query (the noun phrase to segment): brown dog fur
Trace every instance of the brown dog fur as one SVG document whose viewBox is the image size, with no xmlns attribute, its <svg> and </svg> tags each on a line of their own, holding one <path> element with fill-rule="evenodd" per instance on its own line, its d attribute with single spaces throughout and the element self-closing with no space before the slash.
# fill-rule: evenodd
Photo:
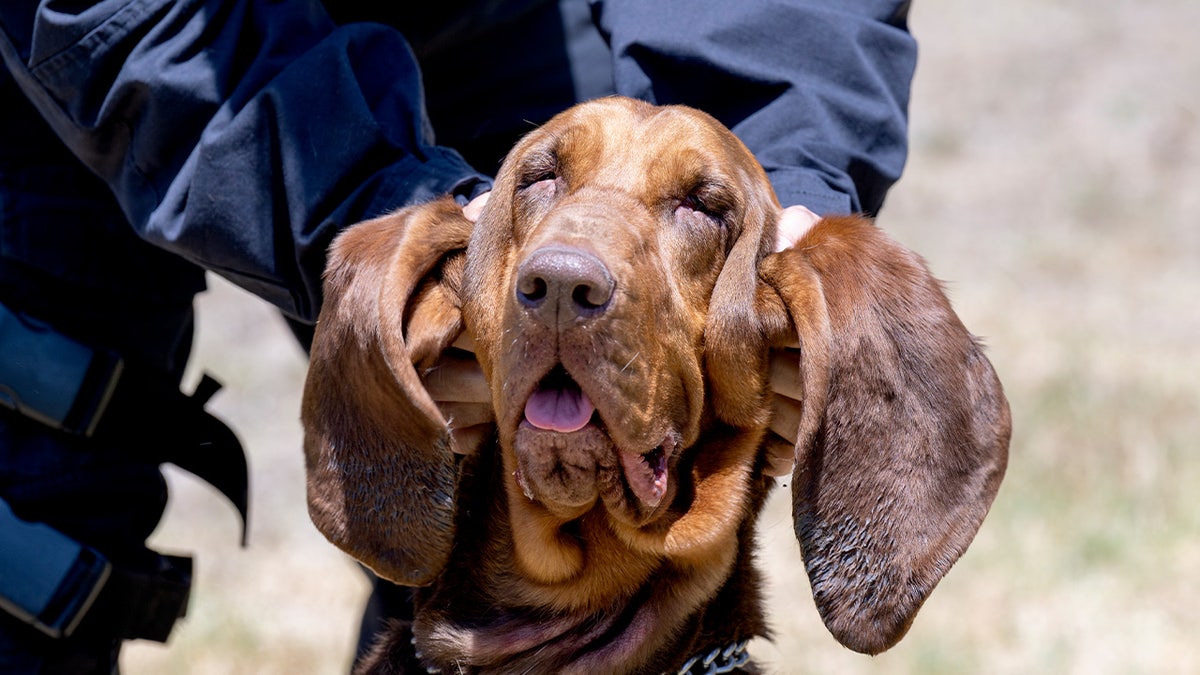
<svg viewBox="0 0 1200 675">
<path fill-rule="evenodd" d="M 767 633 L 753 560 L 753 524 L 773 480 L 762 474 L 769 416 L 768 350 L 799 341 L 804 392 L 793 491 L 796 530 L 819 610 L 834 636 L 852 649 L 877 654 L 901 638 L 930 591 L 970 543 L 994 496 L 1005 468 L 1010 421 L 1002 389 L 977 342 L 962 326 L 922 261 L 861 217 L 825 218 L 788 251 L 770 253 L 779 206 L 760 166 L 728 130 L 698 111 L 611 98 L 572 108 L 521 141 L 505 161 L 485 211 L 474 228 L 449 199 L 411 208 L 348 229 L 333 246 L 303 407 L 310 510 L 320 531 L 385 578 L 421 588 L 414 622 L 394 625 L 361 668 L 365 672 L 661 672 L 678 668 L 689 656 Z M 496 442 L 456 464 L 449 429 L 419 379 L 463 329 L 471 336 L 492 391 Z M 556 315 L 536 309 L 525 270 L 550 254 L 554 269 L 581 265 L 605 287 L 597 302 L 564 299 Z M 532 423 L 525 406 L 538 392 L 566 379 L 595 405 L 590 423 L 578 430 L 554 430 Z"/>
</svg>

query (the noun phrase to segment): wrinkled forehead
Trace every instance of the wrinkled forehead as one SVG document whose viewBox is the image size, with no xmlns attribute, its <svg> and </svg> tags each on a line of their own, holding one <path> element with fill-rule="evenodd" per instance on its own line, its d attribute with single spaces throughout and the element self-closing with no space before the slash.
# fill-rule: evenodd
<svg viewBox="0 0 1200 675">
<path fill-rule="evenodd" d="M 758 181 L 765 183 L 765 176 L 750 153 L 733 134 L 708 115 L 693 109 L 675 106 L 658 107 L 627 100 L 607 99 L 577 107 L 558 116 L 526 138 L 512 160 L 518 163 L 517 170 L 528 179 L 538 174 L 552 172 L 573 184 L 600 184 L 623 188 L 635 193 L 645 190 L 686 192 L 700 182 L 718 182 L 742 186 Z"/>
</svg>

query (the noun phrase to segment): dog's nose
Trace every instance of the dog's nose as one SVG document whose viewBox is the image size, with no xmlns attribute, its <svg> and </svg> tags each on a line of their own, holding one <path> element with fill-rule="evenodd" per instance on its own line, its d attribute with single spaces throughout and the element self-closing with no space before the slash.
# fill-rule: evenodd
<svg viewBox="0 0 1200 675">
<path fill-rule="evenodd" d="M 516 296 L 519 303 L 530 310 L 545 325 L 554 326 L 580 318 L 589 318 L 603 313 L 612 297 L 615 283 L 609 270 L 594 254 L 578 248 L 563 246 L 547 246 L 534 251 L 519 265 L 516 286 Z"/>
</svg>

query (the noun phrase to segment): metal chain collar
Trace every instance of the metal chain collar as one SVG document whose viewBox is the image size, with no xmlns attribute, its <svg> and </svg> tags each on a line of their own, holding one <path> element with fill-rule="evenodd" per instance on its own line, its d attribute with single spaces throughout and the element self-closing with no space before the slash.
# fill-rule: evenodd
<svg viewBox="0 0 1200 675">
<path fill-rule="evenodd" d="M 706 655 L 702 657 L 698 655 L 692 657 L 678 670 L 676 675 L 715 675 L 732 672 L 746 664 L 749 660 L 749 654 L 747 650 L 748 639 L 722 648 L 715 648 Z"/>
<path fill-rule="evenodd" d="M 706 655 L 702 657 L 698 655 L 692 657 L 677 671 L 676 675 L 718 675 L 732 672 L 749 662 L 748 639 L 737 643 L 731 644 L 723 648 L 715 648 Z M 440 669 L 428 668 L 427 672 L 433 674 L 441 673 Z M 411 640 L 412 645 L 416 648 L 415 635 Z M 415 655 L 421 660 L 421 654 L 418 650 Z"/>
</svg>

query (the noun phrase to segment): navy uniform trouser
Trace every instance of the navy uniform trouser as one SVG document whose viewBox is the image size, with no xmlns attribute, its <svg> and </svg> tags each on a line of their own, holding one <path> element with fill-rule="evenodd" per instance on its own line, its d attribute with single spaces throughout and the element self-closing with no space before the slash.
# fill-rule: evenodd
<svg viewBox="0 0 1200 675">
<path fill-rule="evenodd" d="M 49 524 L 57 530 L 98 550 L 117 566 L 149 568 L 158 557 L 143 544 L 157 524 L 166 505 L 167 489 L 158 464 L 136 458 L 124 449 L 56 433 L 38 423 L 3 410 L 0 414 L 0 493 L 20 518 Z M 104 626 L 85 621 L 70 639 L 54 640 L 0 612 L 0 673 L 110 673 L 114 668 L 119 642 Z"/>
</svg>

